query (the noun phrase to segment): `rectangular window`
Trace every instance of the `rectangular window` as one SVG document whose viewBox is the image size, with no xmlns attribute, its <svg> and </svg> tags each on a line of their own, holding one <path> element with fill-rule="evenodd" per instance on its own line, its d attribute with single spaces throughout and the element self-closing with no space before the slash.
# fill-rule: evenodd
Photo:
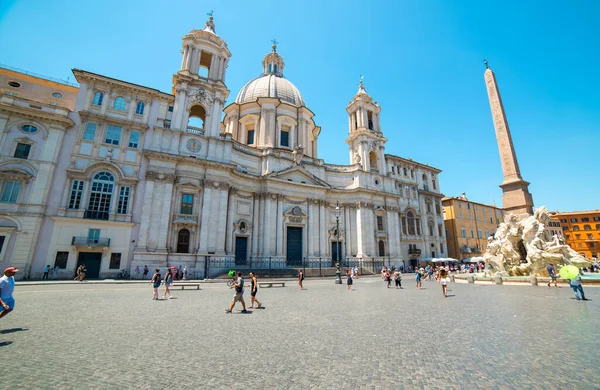
<svg viewBox="0 0 600 390">
<path fill-rule="evenodd" d="M 440 253 L 444 253 L 444 247 L 443 243 L 441 243 L 439 244 L 440 252 Z"/>
<path fill-rule="evenodd" d="M 381 216 L 377 216 L 377 230 L 379 231 L 383 231 L 383 217 Z"/>
<path fill-rule="evenodd" d="M 254 143 L 254 139 L 255 131 L 253 130 L 248 130 L 247 135 L 247 144 L 249 145 L 253 145 Z"/>
<path fill-rule="evenodd" d="M 402 232 L 403 234 L 407 234 L 407 221 L 406 217 L 402 217 L 401 219 L 402 227 Z"/>
<path fill-rule="evenodd" d="M 130 135 L 129 144 L 129 148 L 133 148 L 137 149 L 138 147 L 140 136 L 140 132 L 138 131 L 131 131 Z"/>
<path fill-rule="evenodd" d="M 101 229 L 88 229 L 88 240 L 92 240 L 91 241 L 96 244 L 100 237 Z"/>
<path fill-rule="evenodd" d="M 463 228 L 461 228 L 461 236 L 462 238 L 466 238 L 466 230 Z"/>
<path fill-rule="evenodd" d="M 489 231 L 485 231 L 485 235 L 486 239 L 489 237 Z"/>
<path fill-rule="evenodd" d="M 123 128 L 119 126 L 109 125 L 108 124 L 106 132 L 105 143 L 113 145 L 119 145 L 122 129 Z"/>
<path fill-rule="evenodd" d="M 471 208 L 471 204 L 469 203 L 467 203 L 467 209 L 470 210 Z"/>
<path fill-rule="evenodd" d="M 481 239 L 483 238 L 483 235 L 481 230 L 478 230 L 478 238 Z"/>
<path fill-rule="evenodd" d="M 181 214 L 191 215 L 193 210 L 193 195 L 191 194 L 182 194 L 180 213 Z"/>
<path fill-rule="evenodd" d="M 440 224 L 438 224 L 438 234 L 441 238 L 443 236 L 442 231 L 442 225 Z"/>
<path fill-rule="evenodd" d="M 458 207 L 461 208 L 462 208 L 461 202 L 458 202 Z"/>
<path fill-rule="evenodd" d="M 459 213 L 459 218 L 462 219 L 463 219 L 463 215 L 461 210 Z"/>
<path fill-rule="evenodd" d="M 110 263 L 109 265 L 109 269 L 120 269 L 121 261 L 121 253 L 111 253 Z"/>
<path fill-rule="evenodd" d="M 30 153 L 31 145 L 29 144 L 18 143 L 16 148 L 15 150 L 14 157 L 17 158 L 24 159 L 28 159 L 29 153 Z"/>
<path fill-rule="evenodd" d="M 415 219 L 417 234 L 417 235 L 421 235 L 421 232 L 420 219 L 416 218 L 418 219 Z"/>
<path fill-rule="evenodd" d="M 585 217 L 581 219 L 581 222 L 589 222 L 589 218 Z"/>
<path fill-rule="evenodd" d="M 471 235 L 471 238 L 474 238 L 474 230 L 471 229 L 470 231 Z"/>
<path fill-rule="evenodd" d="M 20 191 L 21 183 L 19 182 L 5 182 L 0 200 L 0 202 L 9 203 L 16 203 Z"/>
<path fill-rule="evenodd" d="M 131 188 L 132 187 L 126 186 L 121 186 L 120 190 L 117 207 L 117 213 L 120 214 L 127 214 L 128 212 L 128 205 L 130 196 Z"/>
<path fill-rule="evenodd" d="M 289 147 L 289 141 L 290 127 L 288 126 L 281 126 L 281 134 L 280 145 L 282 146 Z"/>
<path fill-rule="evenodd" d="M 92 122 L 88 122 L 86 126 L 86 128 L 83 135 L 83 139 L 86 140 L 94 141 L 95 139 L 97 124 Z"/>
<path fill-rule="evenodd" d="M 472 218 L 472 216 L 470 212 L 468 215 L 468 219 L 471 220 Z"/>
<path fill-rule="evenodd" d="M 570 221 L 574 223 L 578 222 L 577 218 L 571 218 Z"/>
<path fill-rule="evenodd" d="M 596 221 L 600 221 L 600 217 L 593 217 L 593 220 Z"/>
<path fill-rule="evenodd" d="M 174 108 L 173 106 L 169 106 L 168 108 L 168 112 L 173 112 Z"/>
<path fill-rule="evenodd" d="M 54 266 L 59 268 L 60 269 L 66 269 L 68 260 L 69 252 L 61 251 L 60 251 L 56 253 L 55 262 Z"/>
<path fill-rule="evenodd" d="M 80 209 L 82 195 L 83 193 L 84 181 L 80 180 L 73 180 L 72 184 L 70 197 L 69 200 L 68 209 Z"/>
</svg>

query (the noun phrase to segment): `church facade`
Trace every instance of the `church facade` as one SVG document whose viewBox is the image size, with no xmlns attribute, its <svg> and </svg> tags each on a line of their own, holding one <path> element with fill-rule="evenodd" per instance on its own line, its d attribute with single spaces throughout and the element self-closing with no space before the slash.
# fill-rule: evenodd
<svg viewBox="0 0 600 390">
<path fill-rule="evenodd" d="M 35 240 L 20 243 L 17 237 L 26 233 L 11 234 L 0 255 L 1 262 L 25 268 L 24 277 L 40 278 L 46 265 L 58 265 L 66 277 L 72 274 L 79 264 L 86 264 L 90 277 L 113 277 L 123 268 L 131 272 L 137 267 L 185 266 L 196 277 L 212 276 L 206 265 L 207 259 L 221 259 L 224 268 L 260 267 L 273 260 L 285 267 L 297 267 L 307 263 L 329 267 L 338 259 L 384 259 L 392 264 L 415 265 L 418 260 L 447 256 L 439 183 L 439 169 L 385 152 L 386 139 L 380 124 L 381 109 L 368 93 L 361 80 L 358 91 L 347 107 L 349 165 L 332 165 L 318 158 L 320 129 L 297 88 L 283 76 L 285 64 L 275 45 L 262 61 L 262 74 L 244 85 L 231 103 L 226 103 L 230 93 L 226 84 L 226 72 L 231 55 L 226 43 L 217 33 L 211 16 L 204 29 L 191 31 L 183 37 L 181 69 L 173 76 L 173 94 L 77 69 L 72 70 L 79 84 L 73 106 L 67 112 L 57 136 L 36 140 L 57 153 L 46 153 L 53 161 L 51 178 L 32 168 L 19 170 L 19 164 L 32 165 L 2 145 L 2 175 L 28 175 L 21 190 L 43 180 L 48 188 L 41 202 L 45 205 L 35 221 Z M 0 235 L 16 217 L 10 208 L 21 209 L 26 199 L 3 194 L 0 204 Z M 3 143 L 12 129 L 33 121 L 13 112 L 4 116 Z M 29 252 L 19 257 L 13 255 L 20 245 L 31 245 Z"/>
</svg>

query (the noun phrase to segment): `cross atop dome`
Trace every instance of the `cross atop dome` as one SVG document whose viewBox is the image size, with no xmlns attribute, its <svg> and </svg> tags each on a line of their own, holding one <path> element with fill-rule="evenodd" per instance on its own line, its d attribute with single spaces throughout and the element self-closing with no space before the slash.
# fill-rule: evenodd
<svg viewBox="0 0 600 390">
<path fill-rule="evenodd" d="M 262 63 L 263 65 L 263 75 L 273 75 L 279 77 L 284 77 L 282 72 L 285 64 L 282 57 L 276 51 L 278 43 L 276 39 L 272 39 L 272 52 L 268 53 L 265 57 Z"/>
</svg>

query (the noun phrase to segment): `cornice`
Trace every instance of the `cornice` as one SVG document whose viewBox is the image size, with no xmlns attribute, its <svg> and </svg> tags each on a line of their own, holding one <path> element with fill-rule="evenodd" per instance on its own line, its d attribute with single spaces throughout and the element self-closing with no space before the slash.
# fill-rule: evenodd
<svg viewBox="0 0 600 390">
<path fill-rule="evenodd" d="M 91 118 L 103 121 L 121 124 L 133 129 L 148 130 L 150 125 L 144 122 L 140 122 L 127 119 L 124 119 L 117 117 L 100 114 L 92 111 L 83 110 L 78 112 L 81 118 L 87 121 L 89 117 Z"/>
<path fill-rule="evenodd" d="M 5 112 L 9 114 L 13 114 L 32 119 L 54 123 L 62 126 L 65 128 L 69 128 L 74 126 L 74 122 L 66 116 L 60 116 L 45 112 L 37 109 L 33 109 L 28 107 L 24 107 L 12 105 L 9 105 L 5 103 L 0 103 L 0 112 Z"/>
</svg>

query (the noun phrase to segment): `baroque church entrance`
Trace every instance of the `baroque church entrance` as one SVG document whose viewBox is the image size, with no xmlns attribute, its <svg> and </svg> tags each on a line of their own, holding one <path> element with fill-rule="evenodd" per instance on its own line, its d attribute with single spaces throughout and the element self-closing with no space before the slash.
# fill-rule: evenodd
<svg viewBox="0 0 600 390">
<path fill-rule="evenodd" d="M 302 233 L 303 227 L 287 227 L 287 251 L 286 262 L 288 266 L 297 266 L 302 265 Z"/>
</svg>

